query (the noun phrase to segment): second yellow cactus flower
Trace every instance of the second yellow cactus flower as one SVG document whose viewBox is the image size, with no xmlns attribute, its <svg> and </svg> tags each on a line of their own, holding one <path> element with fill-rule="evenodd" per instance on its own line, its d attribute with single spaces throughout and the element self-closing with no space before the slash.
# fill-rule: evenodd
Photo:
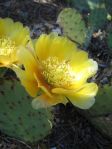
<svg viewBox="0 0 112 149">
<path fill-rule="evenodd" d="M 54 105 L 58 103 L 63 103 L 65 104 L 69 100 L 76 106 L 83 109 L 87 109 L 91 107 L 95 101 L 94 95 L 95 96 L 96 95 L 98 88 L 96 84 L 94 83 L 89 83 L 88 84 L 87 79 L 93 76 L 97 72 L 98 66 L 96 62 L 91 59 L 88 59 L 88 53 L 77 48 L 75 44 L 66 38 L 51 34 L 49 35 L 43 34 L 35 41 L 34 46 L 34 51 L 23 49 L 18 52 L 18 57 L 24 67 L 24 70 L 18 67 L 14 68 L 23 85 L 31 96 L 35 97 L 35 98 L 32 103 L 35 108 L 38 108 L 46 106 L 50 106 Z"/>
<path fill-rule="evenodd" d="M 16 54 L 18 50 L 19 50 L 21 46 L 24 46 L 24 48 L 30 39 L 30 35 L 29 30 L 27 27 L 23 27 L 23 25 L 19 22 L 13 22 L 13 20 L 9 18 L 0 18 L 0 67 L 10 67 L 11 64 L 16 63 L 18 62 Z"/>
</svg>

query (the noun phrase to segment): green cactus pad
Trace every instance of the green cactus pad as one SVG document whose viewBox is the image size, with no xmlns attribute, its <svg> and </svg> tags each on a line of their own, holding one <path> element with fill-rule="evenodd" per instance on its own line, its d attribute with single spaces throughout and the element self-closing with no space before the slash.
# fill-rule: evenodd
<svg viewBox="0 0 112 149">
<path fill-rule="evenodd" d="M 89 7 L 91 10 L 99 8 L 105 8 L 105 0 L 87 0 L 87 2 L 89 6 Z"/>
<path fill-rule="evenodd" d="M 97 8 L 99 9 L 95 9 L 91 11 L 89 16 L 88 19 L 88 25 L 92 28 L 94 28 L 94 30 L 98 30 L 99 29 L 106 23 L 107 19 L 107 12 L 105 8 Z"/>
<path fill-rule="evenodd" d="M 0 77 L 1 79 L 7 70 L 7 68 L 3 67 L 1 67 L 0 70 Z"/>
<path fill-rule="evenodd" d="M 85 114 L 89 114 L 88 117 L 90 121 L 91 121 L 93 125 L 103 133 L 109 137 L 112 138 L 112 86 L 106 85 L 102 88 L 100 88 L 98 93 L 96 97 L 96 101 L 92 108 L 86 111 L 88 112 Z"/>
<path fill-rule="evenodd" d="M 111 138 L 112 140 L 112 114 L 111 114 L 107 116 L 103 116 L 92 118 L 91 121 L 96 128 L 98 129 L 107 136 Z"/>
<path fill-rule="evenodd" d="M 108 34 L 107 39 L 108 46 L 111 50 L 112 48 L 112 32 L 111 30 Z"/>
<path fill-rule="evenodd" d="M 102 88 L 99 88 L 99 91 L 96 97 L 96 101 L 92 108 L 89 110 L 90 114 L 90 115 L 95 117 L 105 115 L 111 113 L 112 113 L 112 86 L 106 85 Z"/>
<path fill-rule="evenodd" d="M 32 100 L 25 91 L 18 81 L 16 81 L 4 80 L 0 85 L 0 130 L 7 134 L 7 135 L 18 138 L 18 139 L 29 142 L 34 142 L 39 140 L 48 135 L 51 129 L 51 124 L 50 119 L 51 121 L 52 117 L 50 110 L 46 109 L 42 109 L 34 110 L 31 105 L 31 100 Z"/>
<path fill-rule="evenodd" d="M 105 0 L 68 0 L 68 4 L 69 3 L 75 8 L 82 12 L 84 11 L 88 11 L 98 8 L 104 8 L 105 4 Z"/>
<path fill-rule="evenodd" d="M 65 35 L 69 37 L 72 40 L 80 44 L 83 44 L 85 40 L 86 36 L 86 30 L 85 23 L 80 13 L 77 12 L 77 10 L 69 8 L 64 8 L 66 9 L 62 10 L 58 17 L 57 21 L 62 28 Z"/>
<path fill-rule="evenodd" d="M 87 2 L 87 0 L 70 0 L 68 1 L 73 7 L 74 5 L 74 9 L 75 8 L 82 12 L 82 11 L 87 10 L 89 10 L 89 6 Z"/>
<path fill-rule="evenodd" d="M 111 16 L 112 14 L 112 0 L 105 0 L 106 10 L 107 8 L 108 14 L 109 12 Z"/>
</svg>

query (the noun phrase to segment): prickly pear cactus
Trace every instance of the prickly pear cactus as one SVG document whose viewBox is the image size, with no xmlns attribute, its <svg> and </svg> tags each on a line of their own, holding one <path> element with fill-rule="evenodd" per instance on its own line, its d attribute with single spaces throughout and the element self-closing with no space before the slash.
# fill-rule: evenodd
<svg viewBox="0 0 112 149">
<path fill-rule="evenodd" d="M 87 0 L 87 2 L 89 6 L 89 7 L 91 10 L 100 8 L 104 8 L 105 6 L 105 0 Z"/>
<path fill-rule="evenodd" d="M 0 67 L 0 78 L 2 78 L 7 69 L 7 68 L 2 67 L 1 69 Z"/>
<path fill-rule="evenodd" d="M 101 132 L 105 133 L 107 136 L 112 138 L 112 86 L 105 85 L 102 89 L 101 87 L 98 94 L 96 97 L 96 102 L 94 106 L 88 111 L 89 113 L 89 117 L 92 123 L 100 130 L 101 130 Z"/>
<path fill-rule="evenodd" d="M 103 86 L 105 87 L 99 88 L 99 91 L 96 97 L 96 101 L 92 108 L 89 110 L 92 116 L 106 115 L 107 114 L 112 113 L 112 86 L 107 85 Z"/>
<path fill-rule="evenodd" d="M 107 39 L 108 46 L 111 50 L 112 49 L 112 32 L 111 30 L 108 34 Z M 111 52 L 112 52 L 112 51 L 111 51 Z"/>
<path fill-rule="evenodd" d="M 100 8 L 104 7 L 105 3 L 105 0 L 68 0 L 68 3 L 72 4 L 70 5 L 72 6 L 81 12 L 87 12 L 94 9 L 99 8 Z"/>
<path fill-rule="evenodd" d="M 58 17 L 57 21 L 62 28 L 65 35 L 66 35 L 71 39 L 74 41 L 75 41 L 80 44 L 83 44 L 85 40 L 86 36 L 86 30 L 85 23 L 80 13 L 77 12 L 77 10 L 69 8 L 64 8 L 66 9 L 62 10 Z"/>
<path fill-rule="evenodd" d="M 106 8 L 109 14 L 112 15 L 112 0 L 105 0 L 105 2 Z"/>
<path fill-rule="evenodd" d="M 105 8 L 97 8 L 99 9 L 95 9 L 91 11 L 89 16 L 88 19 L 88 25 L 95 30 L 97 30 L 101 28 L 106 22 L 107 20 L 107 12 Z"/>
<path fill-rule="evenodd" d="M 89 10 L 89 6 L 87 2 L 87 0 L 68 0 L 68 4 L 69 2 L 73 7 L 74 5 L 74 9 L 75 8 L 82 12 L 82 11 L 87 10 Z"/>
<path fill-rule="evenodd" d="M 107 136 L 111 139 L 112 139 L 112 113 L 107 115 L 106 115 L 92 118 L 91 121 L 98 130 L 99 128 L 99 131 L 102 131 L 100 132 Z"/>
<path fill-rule="evenodd" d="M 50 110 L 44 109 L 42 109 L 34 110 L 31 105 L 31 100 L 32 100 L 25 91 L 18 81 L 11 81 L 5 80 L 0 83 L 0 130 L 9 135 L 13 137 L 15 137 L 22 140 L 30 142 L 34 142 L 39 140 L 46 136 L 50 132 L 51 128 L 51 122 L 52 116 Z"/>
</svg>

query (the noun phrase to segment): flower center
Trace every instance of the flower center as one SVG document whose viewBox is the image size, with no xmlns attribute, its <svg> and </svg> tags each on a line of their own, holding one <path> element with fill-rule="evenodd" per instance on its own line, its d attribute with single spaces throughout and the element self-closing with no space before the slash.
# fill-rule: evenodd
<svg viewBox="0 0 112 149">
<path fill-rule="evenodd" d="M 13 51 L 14 53 L 15 46 L 14 42 L 8 38 L 6 37 L 4 38 L 0 38 L 0 55 L 10 55 Z"/>
<path fill-rule="evenodd" d="M 57 57 L 50 57 L 47 59 L 42 61 L 43 71 L 42 73 L 46 81 L 50 84 L 56 87 L 61 87 L 66 88 L 73 84 L 73 82 L 75 78 L 74 74 L 69 63 L 70 62 L 68 62 L 64 60 L 60 62 Z"/>
</svg>

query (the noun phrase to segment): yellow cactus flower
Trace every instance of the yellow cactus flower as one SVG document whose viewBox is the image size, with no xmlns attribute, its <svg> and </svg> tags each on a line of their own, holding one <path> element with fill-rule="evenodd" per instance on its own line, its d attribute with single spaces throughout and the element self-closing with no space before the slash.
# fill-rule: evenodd
<svg viewBox="0 0 112 149">
<path fill-rule="evenodd" d="M 26 45 L 30 39 L 29 32 L 29 31 L 27 27 L 23 27 L 23 25 L 19 22 L 13 22 L 13 20 L 9 18 L 0 18 L 0 67 L 9 67 L 12 63 L 16 63 L 17 62 L 17 58 L 16 54 L 18 50 L 22 46 L 26 46 Z"/>
<path fill-rule="evenodd" d="M 33 101 L 32 102 L 33 107 L 36 108 L 47 106 L 51 106 L 56 104 L 58 103 L 62 103 L 66 104 L 68 100 L 70 101 L 76 106 L 83 109 L 87 109 L 91 107 L 95 101 L 94 96 L 96 95 L 98 88 L 96 84 L 94 83 L 89 83 L 88 84 L 87 79 L 91 77 L 97 72 L 98 66 L 96 62 L 91 59 L 88 59 L 88 55 L 87 52 L 81 50 L 76 47 L 76 45 L 65 37 L 60 37 L 56 35 L 51 34 L 49 35 L 43 34 L 35 41 L 34 46 L 34 53 L 30 50 L 23 49 L 18 52 L 18 57 L 24 67 L 24 70 L 18 67 L 14 68 L 23 85 L 31 96 L 35 97 Z"/>
</svg>

